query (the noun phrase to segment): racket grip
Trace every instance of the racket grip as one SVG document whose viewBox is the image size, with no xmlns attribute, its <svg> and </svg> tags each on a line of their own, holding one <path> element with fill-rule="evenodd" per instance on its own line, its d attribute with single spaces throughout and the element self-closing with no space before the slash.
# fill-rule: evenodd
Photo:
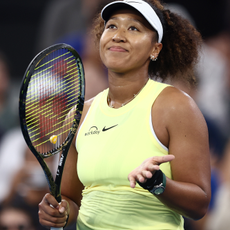
<svg viewBox="0 0 230 230">
<path fill-rule="evenodd" d="M 63 227 L 58 228 L 52 227 L 51 226 L 50 230 L 63 230 Z M 51 204 L 49 205 L 52 207 L 53 207 Z M 67 219 L 67 221 L 68 221 L 68 220 Z"/>
<path fill-rule="evenodd" d="M 51 227 L 51 230 L 63 230 L 62 226 L 61 228 L 59 228 Z"/>
</svg>

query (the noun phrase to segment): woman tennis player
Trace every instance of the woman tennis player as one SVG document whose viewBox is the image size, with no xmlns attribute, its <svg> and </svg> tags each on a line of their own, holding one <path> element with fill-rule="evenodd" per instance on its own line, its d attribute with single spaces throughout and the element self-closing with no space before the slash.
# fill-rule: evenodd
<svg viewBox="0 0 230 230">
<path fill-rule="evenodd" d="M 109 88 L 85 103 L 82 121 L 75 140 L 72 145 L 67 159 L 62 181 L 62 201 L 59 205 L 53 196 L 46 194 L 39 205 L 39 218 L 42 225 L 48 227 L 62 227 L 77 220 L 77 230 L 100 229 L 134 229 L 183 230 L 183 216 L 194 219 L 201 219 L 205 214 L 209 205 L 210 195 L 210 174 L 208 136 L 205 120 L 192 98 L 178 89 L 162 82 L 178 80 L 194 83 L 193 70 L 196 63 L 201 42 L 201 36 L 189 22 L 177 15 L 165 9 L 158 0 L 126 0 L 112 2 L 104 7 L 96 21 L 95 33 L 98 40 L 100 56 L 102 61 L 108 70 Z"/>
</svg>

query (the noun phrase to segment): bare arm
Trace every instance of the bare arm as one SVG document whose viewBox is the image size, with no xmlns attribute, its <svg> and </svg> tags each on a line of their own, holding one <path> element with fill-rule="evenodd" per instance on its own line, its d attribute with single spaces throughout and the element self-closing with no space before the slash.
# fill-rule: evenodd
<svg viewBox="0 0 230 230">
<path fill-rule="evenodd" d="M 160 95 L 153 106 L 152 113 L 152 121 L 154 129 L 158 138 L 169 150 L 169 154 L 175 156 L 175 159 L 166 156 L 162 159 L 158 157 L 154 157 L 148 161 L 142 169 L 139 168 L 139 172 L 132 173 L 128 176 L 131 181 L 134 179 L 142 182 L 151 177 L 157 169 L 157 166 L 167 161 L 171 161 L 171 166 L 173 179 L 166 178 L 166 188 L 163 194 L 156 197 L 167 206 L 184 216 L 194 219 L 198 219 L 204 216 L 207 210 L 210 199 L 210 165 L 208 139 L 208 133 L 205 121 L 200 111 L 192 99 L 175 88 L 168 87 Z"/>
<path fill-rule="evenodd" d="M 178 212 L 184 216 L 195 219 L 198 219 L 204 216 L 207 210 L 211 195 L 210 188 L 210 161 L 209 154 L 208 133 L 206 123 L 200 111 L 194 101 L 190 97 L 185 95 L 181 92 L 173 88 L 167 88 L 163 94 L 161 103 L 165 103 L 166 110 L 163 115 L 165 130 L 168 134 L 165 133 L 165 139 L 161 137 L 162 133 L 159 133 L 159 138 L 161 138 L 162 142 L 165 142 L 169 149 L 169 153 L 175 156 L 175 160 L 171 161 L 173 180 L 167 179 L 165 193 L 158 197 L 164 204 Z M 159 130 L 160 126 L 156 129 Z"/>
</svg>

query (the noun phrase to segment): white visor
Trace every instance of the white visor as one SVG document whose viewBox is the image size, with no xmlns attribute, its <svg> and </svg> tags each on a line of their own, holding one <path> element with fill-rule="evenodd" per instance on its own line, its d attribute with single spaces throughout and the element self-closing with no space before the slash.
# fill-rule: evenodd
<svg viewBox="0 0 230 230">
<path fill-rule="evenodd" d="M 103 8 L 101 12 L 101 16 L 104 21 L 108 21 L 109 17 L 111 16 L 111 12 L 115 10 L 116 9 L 122 9 L 122 6 L 123 4 L 128 5 L 132 7 L 141 13 L 144 17 L 157 32 L 158 34 L 158 40 L 159 44 L 162 40 L 163 34 L 163 27 L 161 22 L 159 18 L 153 8 L 146 2 L 142 0 L 126 0 L 122 1 L 116 1 L 108 4 Z"/>
</svg>

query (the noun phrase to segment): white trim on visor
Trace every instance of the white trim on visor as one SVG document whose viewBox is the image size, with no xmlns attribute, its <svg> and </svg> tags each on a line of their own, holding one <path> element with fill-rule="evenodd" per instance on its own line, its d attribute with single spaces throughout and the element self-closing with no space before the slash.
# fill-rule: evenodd
<svg viewBox="0 0 230 230">
<path fill-rule="evenodd" d="M 113 9 L 113 6 L 117 4 L 123 4 L 128 5 L 132 7 L 141 13 L 154 29 L 157 31 L 158 35 L 158 40 L 159 44 L 162 40 L 163 34 L 163 27 L 161 22 L 159 18 L 153 8 L 146 2 L 142 0 L 126 0 L 122 1 L 116 1 L 108 4 L 103 8 L 101 12 L 101 16 L 105 22 L 108 18 L 107 17 L 112 9 Z"/>
</svg>

